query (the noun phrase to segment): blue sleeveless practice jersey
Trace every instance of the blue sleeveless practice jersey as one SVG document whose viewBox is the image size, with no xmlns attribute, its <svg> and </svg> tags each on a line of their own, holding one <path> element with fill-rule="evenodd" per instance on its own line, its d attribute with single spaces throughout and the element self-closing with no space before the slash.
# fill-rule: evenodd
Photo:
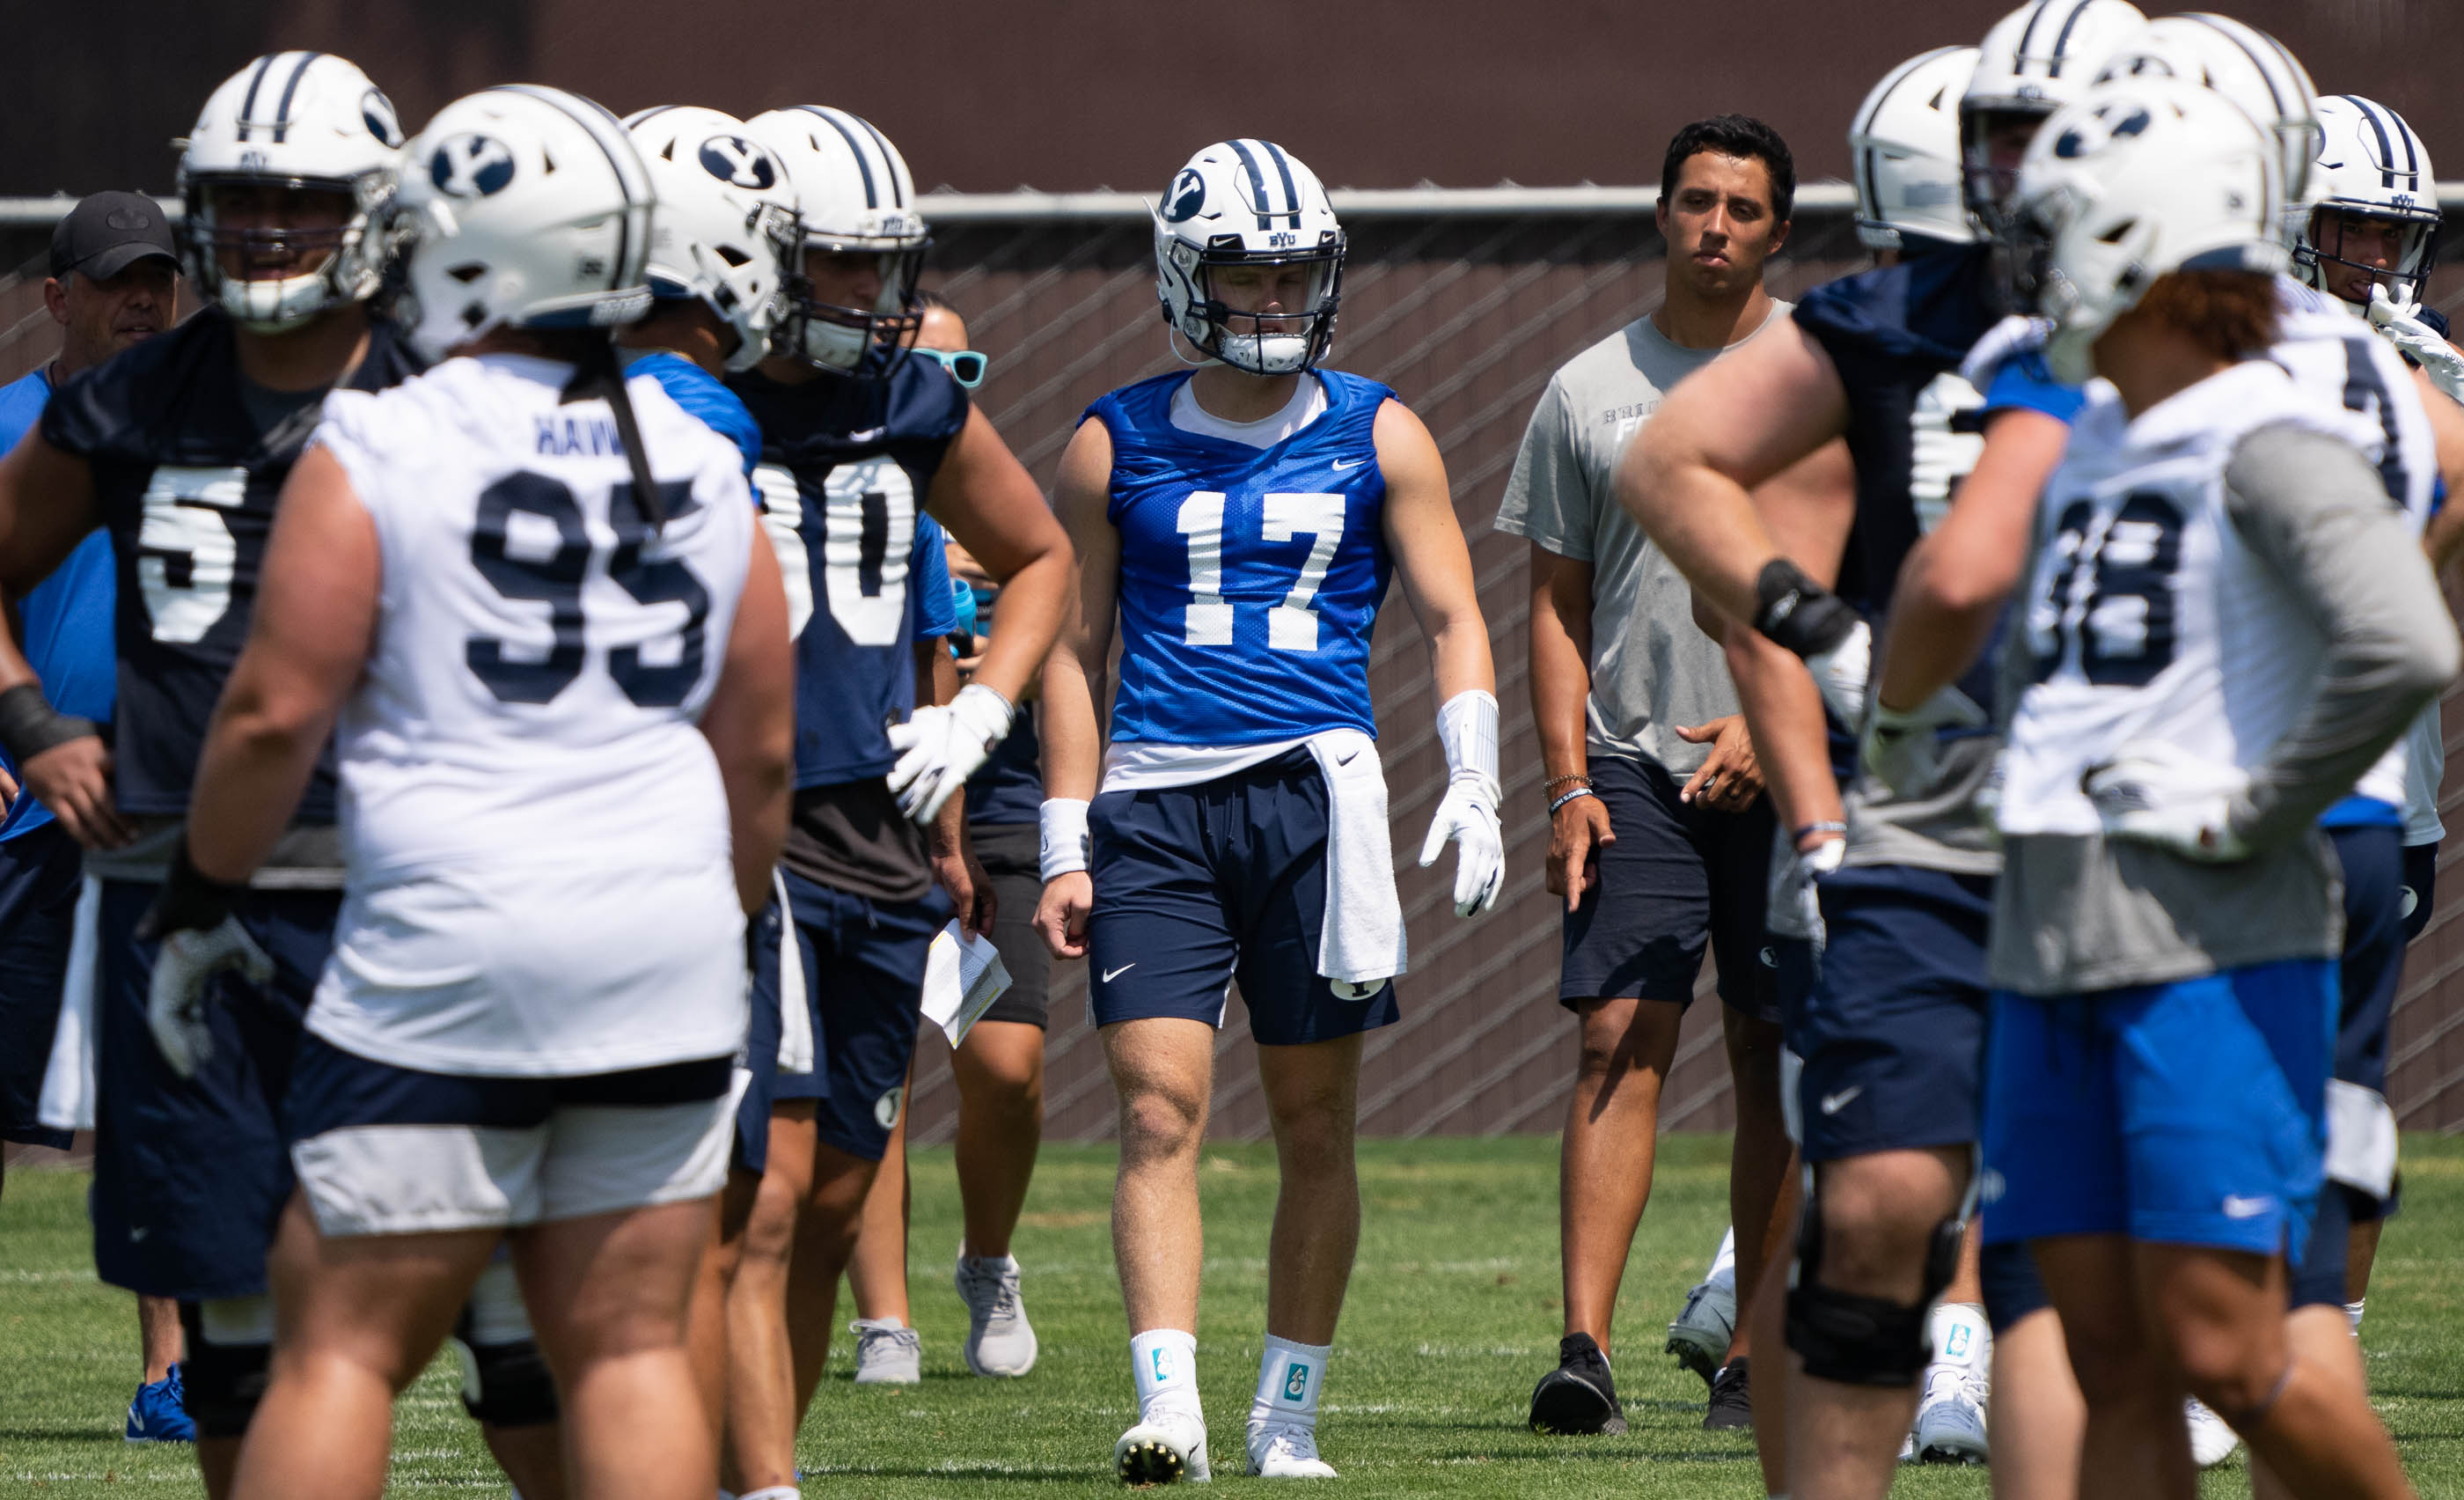
<svg viewBox="0 0 2464 1500">
<path fill-rule="evenodd" d="M 671 350 L 627 352 L 624 363 L 627 375 L 650 375 L 681 409 L 734 444 L 741 452 L 746 474 L 754 474 L 761 458 L 761 434 L 745 403 L 720 380 L 693 362 Z"/>
<path fill-rule="evenodd" d="M 23 653 L 55 710 L 107 723 L 112 716 L 117 664 L 111 635 L 115 593 L 111 546 L 107 535 L 98 532 L 87 536 L 47 579 L 14 602 L 21 619 Z M 0 389 L 0 452 L 11 448 L 36 422 L 53 390 L 48 365 Z M 16 800 L 0 822 L 0 842 L 51 823 L 52 814 L 30 795 Z M 18 769 L 5 753 L 0 753 L 0 767 L 14 777 Z"/>
<path fill-rule="evenodd" d="M 801 385 L 781 384 L 753 370 L 731 381 L 762 432 L 762 460 L 753 477 L 781 554 L 797 640 L 796 785 L 801 789 L 884 776 L 893 764 L 887 730 L 914 708 L 913 640 L 928 607 L 949 608 L 946 570 L 939 575 L 940 600 L 923 601 L 918 522 L 935 473 L 969 417 L 966 394 L 937 362 L 878 350 L 881 365 L 862 379 L 826 371 Z"/>
<path fill-rule="evenodd" d="M 1108 516 L 1120 534 L 1120 678 L 1111 724 L 1113 740 L 1195 745 L 1239 745 L 1292 739 L 1337 727 L 1376 733 L 1365 675 L 1373 625 L 1393 570 L 1382 523 L 1385 485 L 1374 447 L 1374 420 L 1392 390 L 1359 376 L 1319 370 L 1328 405 L 1320 417 L 1281 443 L 1264 450 L 1178 429 L 1170 422 L 1170 403 L 1190 373 L 1165 375 L 1111 392 L 1087 409 L 1110 432 L 1113 455 Z"/>
<path fill-rule="evenodd" d="M 262 434 L 243 404 L 232 324 L 218 308 L 209 307 L 176 328 L 149 339 L 61 385 L 39 420 L 45 441 L 88 464 L 99 516 L 111 538 L 116 562 L 119 667 L 115 725 L 116 792 L 121 809 L 142 816 L 186 812 L 209 719 L 245 640 L 277 495 L 319 419 L 322 402 L 312 401 Z M 369 391 L 386 388 L 419 372 L 419 363 L 391 323 L 375 320 L 366 354 L 341 386 Z M 299 824 L 330 824 L 336 813 L 330 744 L 294 816 Z"/>
</svg>

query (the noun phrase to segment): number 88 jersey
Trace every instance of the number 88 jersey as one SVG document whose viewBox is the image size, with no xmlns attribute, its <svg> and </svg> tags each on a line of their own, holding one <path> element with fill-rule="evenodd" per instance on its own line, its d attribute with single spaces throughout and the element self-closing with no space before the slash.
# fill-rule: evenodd
<svg viewBox="0 0 2464 1500">
<path fill-rule="evenodd" d="M 61 385 L 39 421 L 44 441 L 88 465 L 98 515 L 110 536 L 116 560 L 118 683 L 115 714 L 115 792 L 121 811 L 146 817 L 185 813 L 211 711 L 248 633 L 261 562 L 278 494 L 319 416 L 315 401 L 262 433 L 244 401 L 231 323 L 219 309 L 211 308 Z M 366 391 L 388 387 L 418 373 L 419 364 L 389 322 L 377 320 L 365 353 L 342 387 Z M 331 757 L 323 757 L 296 815 L 302 824 L 331 824 L 336 814 Z"/>
<path fill-rule="evenodd" d="M 2111 387 L 2093 384 L 2063 460 L 2045 489 L 2015 649 L 2028 668 L 2006 739 L 1997 822 L 2005 834 L 2094 835 L 2101 821 L 2081 787 L 2082 775 L 2136 741 L 2163 741 L 2211 763 L 2248 768 L 2282 736 L 2312 691 L 2325 642 L 2276 568 L 2244 540 L 2230 512 L 2225 472 L 2242 439 L 2265 427 L 2298 427 L 2343 441 L 2376 464 L 2384 444 L 2377 423 L 2307 387 L 2277 364 L 2252 359 L 2230 368 L 2130 418 Z"/>
<path fill-rule="evenodd" d="M 1170 420 L 1173 399 L 1190 377 L 1185 371 L 1133 385 L 1098 400 L 1087 414 L 1106 427 L 1113 451 L 1108 518 L 1119 533 L 1120 679 L 1111 722 L 1112 739 L 1210 747 L 1265 743 L 1344 727 L 1375 734 L 1365 672 L 1374 621 L 1393 570 L 1382 523 L 1385 486 L 1373 439 L 1375 417 L 1392 390 L 1358 376 L 1320 370 L 1327 405 L 1316 419 L 1267 449 L 1180 429 Z"/>
</svg>

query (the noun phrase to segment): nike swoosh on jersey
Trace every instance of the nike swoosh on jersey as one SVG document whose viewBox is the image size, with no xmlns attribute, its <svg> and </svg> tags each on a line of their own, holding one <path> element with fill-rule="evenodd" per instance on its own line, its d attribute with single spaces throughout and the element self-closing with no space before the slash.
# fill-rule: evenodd
<svg viewBox="0 0 2464 1500">
<path fill-rule="evenodd" d="M 1102 976 L 1102 981 L 1108 983 L 1121 974 L 1135 966 L 1134 961 L 1106 972 Z"/>
<path fill-rule="evenodd" d="M 1819 1102 L 1820 1112 L 1827 1116 L 1836 1114 L 1862 1092 L 1862 1085 L 1857 1085 L 1838 1092 L 1822 1096 Z"/>
<path fill-rule="evenodd" d="M 2254 1218 L 2267 1212 L 2273 1204 L 2273 1200 L 2265 1196 L 2247 1198 L 2235 1195 L 2226 1195 L 2221 1207 L 2226 1217 L 2236 1220 Z"/>
<path fill-rule="evenodd" d="M 847 437 L 847 443 L 860 444 L 878 439 L 885 431 L 885 428 L 877 427 L 849 432 Z"/>
<path fill-rule="evenodd" d="M 1369 460 L 1357 459 L 1347 461 L 1337 459 L 1331 461 L 1331 467 L 1337 471 L 1345 471 L 1364 465 Z"/>
</svg>

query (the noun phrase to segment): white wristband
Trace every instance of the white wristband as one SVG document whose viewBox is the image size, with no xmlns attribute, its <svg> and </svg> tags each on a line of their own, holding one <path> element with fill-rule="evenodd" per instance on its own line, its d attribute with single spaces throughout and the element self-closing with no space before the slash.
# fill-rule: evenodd
<svg viewBox="0 0 2464 1500">
<path fill-rule="evenodd" d="M 1084 799 L 1053 798 L 1045 800 L 1040 805 L 1040 875 L 1046 883 L 1062 874 L 1086 871 L 1089 868 L 1090 839 L 1089 825 L 1089 803 Z"/>
<path fill-rule="evenodd" d="M 1495 695 L 1485 690 L 1466 690 L 1444 701 L 1438 715 L 1438 731 L 1452 782 L 1476 781 L 1492 809 L 1501 803 L 1498 749 L 1500 707 Z"/>
</svg>

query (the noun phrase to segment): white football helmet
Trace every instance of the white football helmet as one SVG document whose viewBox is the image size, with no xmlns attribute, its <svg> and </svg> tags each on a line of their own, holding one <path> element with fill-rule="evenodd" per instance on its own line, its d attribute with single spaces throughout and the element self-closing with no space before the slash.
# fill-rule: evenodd
<svg viewBox="0 0 2464 1500">
<path fill-rule="evenodd" d="M 408 145 L 396 211 L 408 238 L 407 291 L 401 312 L 413 343 L 430 360 L 495 327 L 611 328 L 641 317 L 651 301 L 645 268 L 655 190 L 628 134 L 612 115 L 587 99 L 550 87 L 508 84 L 448 103 Z"/>
<path fill-rule="evenodd" d="M 786 317 L 788 279 L 797 274 L 801 246 L 796 199 L 783 164 L 730 114 L 698 106 L 665 106 L 636 113 L 625 121 L 657 193 L 646 270 L 654 297 L 697 298 L 737 334 L 737 342 L 725 361 L 730 372 L 749 369 L 771 352 L 771 336 Z"/>
<path fill-rule="evenodd" d="M 1988 33 L 1959 107 L 1967 207 L 1991 231 L 1999 227 L 2016 174 L 1992 165 L 1991 136 L 2013 118 L 2039 121 L 2082 96 L 2099 69 L 2119 47 L 2136 37 L 2146 24 L 2144 14 L 2125 0 L 2033 0 L 2001 18 Z"/>
<path fill-rule="evenodd" d="M 1283 375 L 1308 370 L 1326 355 L 1335 323 L 1347 239 L 1319 178 L 1302 163 L 1273 143 L 1245 137 L 1206 145 L 1180 168 L 1161 201 L 1152 209 L 1158 297 L 1167 326 L 1205 355 L 1254 375 Z M 1271 320 L 1284 327 L 1268 333 L 1260 320 L 1249 319 L 1253 331 L 1234 334 L 1227 325 L 1234 316 L 1215 293 L 1212 276 L 1228 266 L 1304 266 L 1311 273 L 1308 305 Z"/>
<path fill-rule="evenodd" d="M 1912 253 L 1940 245 L 1972 242 L 1976 234 L 1963 204 L 1958 107 L 1980 53 L 1975 47 L 1945 47 L 1917 55 L 1897 66 L 1874 86 L 1853 119 L 1848 140 L 1858 209 L 1858 237 L 1867 249 Z"/>
<path fill-rule="evenodd" d="M 268 332 L 293 326 L 327 309 L 368 298 L 380 288 L 388 250 L 378 228 L 393 191 L 401 131 L 393 106 L 355 64 L 328 53 L 286 52 L 261 56 L 222 83 L 209 97 L 182 146 L 176 184 L 185 205 L 185 263 L 203 297 L 248 328 Z M 336 194 L 347 208 L 340 226 L 239 228 L 224 222 L 216 203 L 224 188 L 263 188 Z M 249 266 L 321 249 L 328 253 L 313 270 L 255 280 L 246 277 Z M 225 256 L 237 258 L 241 272 L 226 271 Z"/>
<path fill-rule="evenodd" d="M 2114 80 L 2049 118 L 2033 142 L 2021 166 L 2013 210 L 2028 310 L 2054 322 L 2045 352 L 2053 375 L 2065 383 L 2081 384 L 2092 374 L 2091 344 L 2162 276 L 2178 269 L 2281 272 L 2289 258 L 2278 235 L 2282 207 L 2279 160 L 2273 136 L 2220 94 L 2174 77 L 2144 77 Z"/>
<path fill-rule="evenodd" d="M 2288 236 L 2299 225 L 2318 123 L 2316 89 L 2301 63 L 2274 37 L 2232 17 L 2211 13 L 2189 13 L 2153 19 L 2140 36 L 2120 48 L 2098 74 L 2098 83 L 2127 76 L 2170 76 L 2200 84 L 2232 99 L 2277 139 L 2286 197 Z"/>
<path fill-rule="evenodd" d="M 871 307 L 852 307 L 816 300 L 798 259 L 791 279 L 791 303 L 779 349 L 825 368 L 854 371 L 875 344 L 909 341 L 922 320 L 916 283 L 932 237 L 915 205 L 912 177 L 900 153 L 876 128 L 853 114 L 828 106 L 805 105 L 769 111 L 747 121 L 745 128 L 783 161 L 796 196 L 804 250 L 842 254 L 871 254 L 879 256 L 881 291 Z"/>
<path fill-rule="evenodd" d="M 2317 210 L 2333 210 L 2341 215 L 2396 221 L 2404 227 L 2403 248 L 2392 270 L 2377 272 L 2388 282 L 2388 296 L 2401 306 L 2418 302 L 2435 263 L 2441 215 L 2435 179 L 2424 143 L 2397 112 L 2364 97 L 2349 94 L 2323 97 L 2318 101 L 2319 142 L 2309 198 L 2293 255 L 2303 280 L 2323 290 L 2323 262 L 2357 265 L 2341 254 L 2342 246 L 2321 244 Z"/>
</svg>

